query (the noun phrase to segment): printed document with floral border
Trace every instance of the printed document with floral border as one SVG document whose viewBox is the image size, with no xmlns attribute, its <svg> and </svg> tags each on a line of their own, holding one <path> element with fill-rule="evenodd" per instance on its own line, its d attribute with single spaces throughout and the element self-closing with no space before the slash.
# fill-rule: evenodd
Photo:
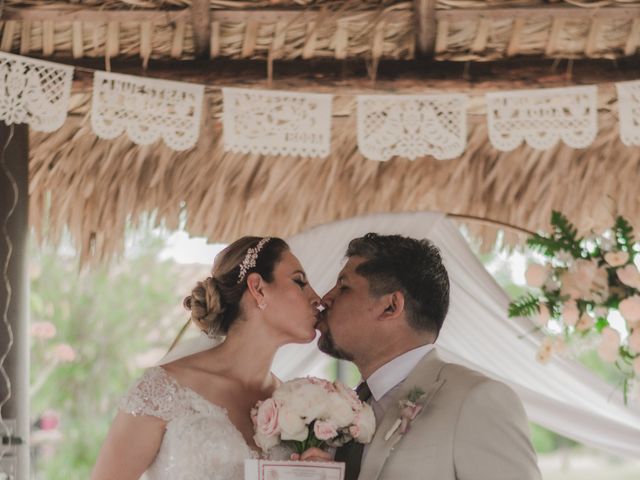
<svg viewBox="0 0 640 480">
<path fill-rule="evenodd" d="M 245 480 L 344 480 L 345 466 L 344 462 L 322 462 L 300 461 L 283 461 L 257 460 L 247 459 L 245 462 Z"/>
</svg>

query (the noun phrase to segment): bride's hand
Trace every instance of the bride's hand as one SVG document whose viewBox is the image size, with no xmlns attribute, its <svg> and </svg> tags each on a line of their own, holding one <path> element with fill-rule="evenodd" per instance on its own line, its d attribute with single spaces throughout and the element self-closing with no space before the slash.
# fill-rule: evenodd
<svg viewBox="0 0 640 480">
<path fill-rule="evenodd" d="M 312 461 L 331 461 L 333 460 L 332 456 L 328 453 L 318 448 L 309 448 L 301 454 L 293 453 L 291 456 L 291 460 Z"/>
</svg>

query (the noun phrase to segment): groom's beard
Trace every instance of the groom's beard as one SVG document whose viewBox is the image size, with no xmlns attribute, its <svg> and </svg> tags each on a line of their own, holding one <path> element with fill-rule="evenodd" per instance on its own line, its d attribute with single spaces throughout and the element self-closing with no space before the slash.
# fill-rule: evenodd
<svg viewBox="0 0 640 480">
<path fill-rule="evenodd" d="M 334 340 L 327 324 L 325 322 L 326 331 L 322 332 L 320 337 L 318 341 L 318 346 L 319 350 L 337 359 L 345 360 L 349 361 L 353 361 L 353 355 L 343 350 L 337 346 Z"/>
</svg>

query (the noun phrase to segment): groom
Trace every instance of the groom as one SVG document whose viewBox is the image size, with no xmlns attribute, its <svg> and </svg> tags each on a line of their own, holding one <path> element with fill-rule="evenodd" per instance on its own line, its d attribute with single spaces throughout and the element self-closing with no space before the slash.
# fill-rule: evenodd
<svg viewBox="0 0 640 480">
<path fill-rule="evenodd" d="M 328 309 L 317 327 L 321 333 L 319 348 L 332 356 L 354 362 L 365 380 L 358 388 L 358 395 L 372 405 L 377 421 L 377 430 L 371 443 L 365 446 L 351 442 L 336 452 L 336 459 L 347 462 L 347 480 L 408 479 L 457 480 L 520 480 L 541 479 L 535 453 L 530 442 L 526 415 L 518 398 L 510 388 L 479 373 L 458 365 L 442 362 L 433 345 L 442 327 L 449 305 L 449 279 L 438 249 L 429 241 L 393 235 L 386 236 L 371 233 L 351 241 L 346 254 L 348 261 L 340 273 L 336 284 L 323 299 Z M 412 420 L 398 426 L 401 410 L 399 403 L 419 395 L 419 411 Z"/>
</svg>

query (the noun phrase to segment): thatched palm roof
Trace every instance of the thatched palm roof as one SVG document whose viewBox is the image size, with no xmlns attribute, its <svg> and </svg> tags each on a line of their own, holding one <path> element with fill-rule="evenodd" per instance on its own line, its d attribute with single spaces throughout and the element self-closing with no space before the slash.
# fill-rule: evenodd
<svg viewBox="0 0 640 480">
<path fill-rule="evenodd" d="M 213 92 L 207 96 L 208 114 L 196 149 L 176 154 L 161 143 L 146 147 L 135 146 L 124 136 L 112 141 L 100 140 L 92 133 L 88 114 L 89 94 L 77 94 L 74 99 L 78 106 L 63 128 L 52 134 L 31 134 L 31 222 L 38 227 L 49 210 L 50 235 L 55 238 L 66 224 L 81 243 L 85 261 L 93 253 L 105 258 L 121 249 L 127 219 L 157 208 L 158 218 L 172 227 L 178 226 L 181 209 L 187 212 L 187 228 L 193 235 L 203 235 L 215 241 L 228 241 L 247 233 L 289 235 L 321 223 L 372 212 L 435 210 L 487 217 L 534 230 L 546 227 L 552 208 L 566 212 L 584 230 L 610 223 L 612 198 L 617 212 L 628 217 L 640 229 L 640 194 L 636 183 L 640 173 L 640 148 L 628 148 L 620 142 L 617 122 L 615 89 L 610 84 L 600 86 L 599 135 L 591 147 L 577 151 L 562 144 L 548 151 L 537 151 L 525 145 L 505 154 L 497 151 L 488 143 L 483 96 L 486 86 L 471 89 L 468 147 L 460 158 L 445 162 L 428 157 L 411 161 L 399 158 L 383 163 L 364 159 L 356 146 L 355 99 L 352 94 L 338 94 L 334 101 L 332 155 L 323 160 L 224 153 L 221 135 L 221 93 Z M 480 231 L 490 243 L 497 230 Z"/>
<path fill-rule="evenodd" d="M 394 1 L 274 0 L 252 2 L 231 0 L 142 0 L 28 1 L 6 0 L 0 49 L 67 62 L 93 58 L 142 64 L 152 61 L 149 75 L 207 83 L 206 113 L 197 147 L 177 154 L 160 142 L 146 147 L 136 146 L 124 136 L 111 141 L 97 139 L 90 128 L 90 75 L 77 72 L 71 115 L 59 132 L 30 134 L 30 171 L 31 221 L 39 233 L 55 240 L 67 225 L 81 248 L 83 261 L 107 258 L 122 249 L 125 225 L 141 213 L 156 210 L 158 220 L 177 227 L 181 212 L 186 213 L 188 231 L 224 242 L 247 233 L 288 235 L 317 224 L 371 212 L 439 210 L 491 218 L 532 230 L 546 227 L 551 209 L 563 210 L 584 230 L 608 224 L 612 211 L 625 215 L 640 229 L 640 196 L 636 181 L 640 172 L 640 148 L 625 147 L 619 139 L 614 79 L 640 78 L 637 64 L 608 79 L 612 67 L 593 64 L 603 75 L 567 78 L 547 70 L 510 70 L 510 59 L 500 71 L 486 71 L 483 78 L 448 63 L 411 63 L 418 52 L 439 60 L 490 60 L 530 55 L 536 58 L 625 57 L 636 54 L 640 43 L 640 0 L 601 2 L 559 2 L 551 4 L 536 0 L 437 0 Z M 221 134 L 221 95 L 218 86 L 232 84 L 334 93 L 332 155 L 325 160 L 224 153 Z M 381 163 L 364 159 L 356 147 L 355 94 L 369 92 L 437 92 L 447 89 L 471 94 L 468 146 L 461 158 L 442 162 L 429 157 L 411 161 L 400 158 Z M 524 146 L 506 154 L 496 151 L 488 141 L 483 95 L 486 91 L 599 82 L 599 134 L 591 147 L 577 151 L 561 144 L 543 153 Z M 370 76 L 383 59 L 404 59 L 404 74 L 382 76 L 375 85 L 348 70 L 347 77 L 304 78 L 308 62 L 292 77 L 277 68 L 274 83 L 258 78 L 245 77 L 239 68 L 218 67 L 221 57 L 232 63 L 242 58 L 301 61 L 325 58 L 367 61 Z M 201 75 L 192 78 L 174 68 L 204 50 L 214 61 L 200 60 Z M 475 230 L 490 244 L 496 233 L 496 228 Z M 155 70 L 155 59 L 174 59 L 162 72 Z M 332 72 L 345 68 L 341 61 L 328 68 Z M 199 23 L 196 11 L 208 21 Z M 421 77 L 427 70 L 431 80 Z"/>
<path fill-rule="evenodd" d="M 190 59 L 206 45 L 211 57 L 265 59 L 269 57 L 287 59 L 310 58 L 381 58 L 412 59 L 416 53 L 416 37 L 422 37 L 418 43 L 439 59 L 462 61 L 471 60 L 485 61 L 524 55 L 541 55 L 564 58 L 616 58 L 635 54 L 640 44 L 640 0 L 560 0 L 549 3 L 543 0 L 416 0 L 412 1 L 382 0 L 194 0 L 88 0 L 82 1 L 6 0 L 0 50 L 47 57 L 100 58 L 140 58 L 146 64 L 151 59 Z M 204 24 L 197 25 L 191 6 L 196 9 L 198 20 L 205 18 Z"/>
</svg>

